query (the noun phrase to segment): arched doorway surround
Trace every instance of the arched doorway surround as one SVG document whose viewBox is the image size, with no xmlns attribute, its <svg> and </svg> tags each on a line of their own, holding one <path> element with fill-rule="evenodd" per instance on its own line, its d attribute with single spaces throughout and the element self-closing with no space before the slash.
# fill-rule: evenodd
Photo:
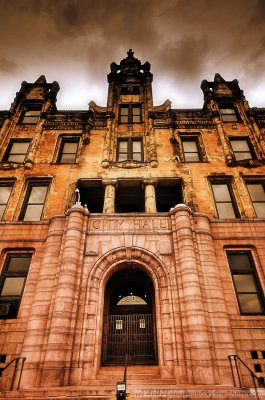
<svg viewBox="0 0 265 400">
<path fill-rule="evenodd" d="M 165 367 L 168 370 L 178 363 L 181 356 L 182 348 L 182 336 L 179 327 L 175 326 L 175 320 L 174 315 L 178 315 L 180 310 L 176 309 L 176 304 L 172 300 L 172 294 L 173 288 L 176 284 L 174 275 L 170 276 L 169 267 L 164 264 L 155 254 L 145 249 L 138 247 L 119 247 L 108 252 L 98 259 L 91 267 L 87 282 L 85 316 L 86 314 L 86 324 L 87 329 L 83 330 L 84 335 L 82 341 L 85 351 L 82 358 L 85 368 L 82 375 L 84 380 L 89 378 L 93 372 L 94 368 L 98 369 L 101 364 L 102 342 L 102 338 L 104 314 L 104 295 L 106 286 L 111 276 L 122 269 L 126 266 L 133 265 L 138 269 L 147 274 L 152 282 L 154 290 L 156 323 L 157 335 L 157 352 L 158 364 Z M 89 342 L 86 340 L 89 336 Z"/>
<path fill-rule="evenodd" d="M 122 269 L 112 275 L 107 284 L 105 289 L 104 304 L 104 317 L 102 339 L 102 352 L 101 359 L 102 365 L 124 365 L 126 361 L 130 365 L 138 365 L 157 364 L 156 325 L 154 291 L 152 282 L 146 273 L 138 269 L 135 264 L 125 264 Z"/>
</svg>

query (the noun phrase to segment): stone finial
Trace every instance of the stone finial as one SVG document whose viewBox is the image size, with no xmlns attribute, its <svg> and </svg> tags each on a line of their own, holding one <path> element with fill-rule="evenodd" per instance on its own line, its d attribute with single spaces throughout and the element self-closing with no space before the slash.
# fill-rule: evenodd
<svg viewBox="0 0 265 400">
<path fill-rule="evenodd" d="M 134 51 L 133 53 L 132 49 L 129 49 L 128 53 L 127 51 L 128 58 L 133 58 L 134 56 Z"/>
<path fill-rule="evenodd" d="M 180 203 L 178 204 L 174 207 L 170 208 L 169 213 L 170 215 L 174 214 L 178 211 L 185 210 L 183 211 L 188 211 L 189 213 L 193 213 L 192 212 L 191 208 L 187 206 L 187 205 L 183 203 Z"/>
</svg>

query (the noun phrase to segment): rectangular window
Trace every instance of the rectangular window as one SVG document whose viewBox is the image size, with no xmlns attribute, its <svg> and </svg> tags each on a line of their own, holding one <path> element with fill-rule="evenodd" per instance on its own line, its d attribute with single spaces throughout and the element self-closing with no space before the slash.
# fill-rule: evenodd
<svg viewBox="0 0 265 400">
<path fill-rule="evenodd" d="M 29 183 L 27 192 L 25 200 L 20 218 L 21 220 L 30 221 L 39 221 L 42 217 L 43 210 L 48 189 L 49 182 L 45 182 L 41 183 L 39 182 Z"/>
<path fill-rule="evenodd" d="M 17 315 L 27 276 L 31 260 L 32 254 L 27 254 L 18 253 L 16 254 L 10 254 L 7 256 L 5 264 L 0 279 L 0 318 L 15 318 Z"/>
<path fill-rule="evenodd" d="M 231 188 L 229 183 L 219 182 L 213 183 L 215 182 L 211 183 L 211 184 L 216 206 L 218 217 L 223 219 L 226 218 L 235 218 L 239 216 L 238 213 L 233 196 Z"/>
<path fill-rule="evenodd" d="M 10 142 L 6 152 L 3 160 L 6 161 L 18 163 L 23 163 L 27 154 L 30 143 L 30 140 L 26 139 L 12 139 Z"/>
<path fill-rule="evenodd" d="M 228 251 L 227 254 L 229 264 L 233 280 L 235 290 L 237 295 L 238 303 L 240 308 L 241 314 L 264 314 L 264 300 L 263 296 L 256 271 L 252 257 L 251 253 L 248 251 Z"/>
<path fill-rule="evenodd" d="M 233 105 L 227 104 L 229 105 L 219 105 L 220 112 L 221 118 L 223 122 L 238 122 L 238 117 L 236 113 L 235 109 Z"/>
<path fill-rule="evenodd" d="M 79 143 L 79 138 L 62 138 L 57 162 L 62 163 L 75 163 L 76 161 L 77 152 Z"/>
<path fill-rule="evenodd" d="M 42 105 L 40 104 L 36 105 L 28 105 L 22 116 L 21 121 L 22 124 L 36 124 L 38 121 L 40 116 Z"/>
<path fill-rule="evenodd" d="M 0 220 L 2 219 L 8 202 L 13 186 L 13 183 L 11 182 L 7 183 L 3 182 L 0 182 Z"/>
<path fill-rule="evenodd" d="M 252 156 L 252 154 L 250 148 L 248 139 L 246 138 L 232 138 L 230 137 L 229 139 L 232 147 L 235 158 L 238 161 L 250 159 L 254 158 Z"/>
<path fill-rule="evenodd" d="M 118 139 L 117 160 L 118 161 L 143 161 L 143 150 L 142 139 L 140 138 L 129 138 L 125 139 L 121 138 L 123 139 Z"/>
<path fill-rule="evenodd" d="M 182 145 L 184 156 L 186 162 L 196 162 L 201 161 L 201 155 L 199 151 L 199 146 L 197 137 L 191 137 L 189 138 L 181 138 Z"/>
<path fill-rule="evenodd" d="M 131 124 L 136 123 L 140 123 L 141 121 L 141 105 L 139 104 L 125 104 L 120 106 L 119 122 L 122 123 L 127 123 Z"/>
<path fill-rule="evenodd" d="M 252 202 L 254 208 L 257 216 L 259 218 L 265 218 L 265 183 L 263 182 L 247 182 L 247 186 Z"/>
</svg>

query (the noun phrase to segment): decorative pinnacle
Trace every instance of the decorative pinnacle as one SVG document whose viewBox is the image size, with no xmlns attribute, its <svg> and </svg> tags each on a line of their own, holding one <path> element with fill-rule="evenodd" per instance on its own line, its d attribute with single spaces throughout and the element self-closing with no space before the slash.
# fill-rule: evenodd
<svg viewBox="0 0 265 400">
<path fill-rule="evenodd" d="M 128 53 L 127 51 L 128 58 L 133 58 L 134 54 L 135 53 L 131 50 L 133 49 L 129 49 Z"/>
</svg>

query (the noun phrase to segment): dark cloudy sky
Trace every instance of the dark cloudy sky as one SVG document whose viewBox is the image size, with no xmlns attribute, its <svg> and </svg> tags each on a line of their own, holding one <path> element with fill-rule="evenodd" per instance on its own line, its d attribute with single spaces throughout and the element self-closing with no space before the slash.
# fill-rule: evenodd
<svg viewBox="0 0 265 400">
<path fill-rule="evenodd" d="M 0 109 L 8 109 L 23 80 L 33 82 L 43 73 L 49 82 L 57 80 L 61 88 L 58 97 L 58 109 L 87 109 L 88 101 L 93 100 L 100 105 L 106 105 L 107 83 L 106 77 L 111 61 L 118 62 L 126 56 L 127 49 L 132 48 L 136 55 L 142 62 L 149 61 L 154 75 L 154 103 L 158 105 L 168 98 L 172 101 L 173 107 L 202 107 L 202 93 L 199 86 L 203 79 L 213 80 L 215 72 L 219 72 L 226 80 L 237 78 L 251 106 L 265 106 L 265 0 L 0 0 Z"/>
</svg>

